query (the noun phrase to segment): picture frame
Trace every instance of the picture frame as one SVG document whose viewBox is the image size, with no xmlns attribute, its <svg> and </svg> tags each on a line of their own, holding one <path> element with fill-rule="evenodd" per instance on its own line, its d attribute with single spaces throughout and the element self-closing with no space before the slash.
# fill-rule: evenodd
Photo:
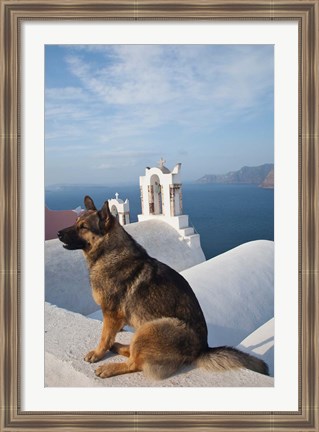
<svg viewBox="0 0 319 432">
<path fill-rule="evenodd" d="M 0 20 L 1 30 L 0 108 L 0 195 L 1 199 L 0 212 L 1 231 L 0 242 L 0 383 L 0 427 L 0 431 L 55 430 L 86 430 L 97 429 L 103 431 L 194 430 L 231 431 L 236 430 L 277 431 L 281 430 L 316 431 L 319 427 L 319 401 L 318 345 L 319 335 L 318 311 L 319 239 L 318 221 L 319 161 L 318 69 L 319 49 L 319 5 L 317 0 L 210 0 L 206 2 L 178 1 L 122 1 L 114 3 L 106 0 L 91 2 L 80 0 L 61 3 L 54 0 L 23 0 L 1 0 Z M 21 290 L 21 200 L 21 116 L 20 71 L 21 23 L 25 20 L 49 21 L 53 19 L 64 20 L 159 21 L 189 20 L 258 21 L 298 21 L 299 31 L 299 228 L 299 404 L 298 411 L 290 412 L 128 412 L 28 412 L 21 409 L 21 382 L 19 378 L 21 362 L 21 329 L 20 324 Z"/>
</svg>

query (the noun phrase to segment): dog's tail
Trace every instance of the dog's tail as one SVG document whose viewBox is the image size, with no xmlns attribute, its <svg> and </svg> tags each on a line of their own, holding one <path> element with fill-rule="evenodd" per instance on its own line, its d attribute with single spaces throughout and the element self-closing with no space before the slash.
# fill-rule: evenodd
<svg viewBox="0 0 319 432">
<path fill-rule="evenodd" d="M 266 363 L 262 360 L 249 354 L 243 352 L 231 347 L 225 346 L 210 348 L 199 356 L 196 361 L 196 366 L 204 368 L 211 371 L 224 371 L 232 369 L 245 368 L 265 375 L 269 375 L 268 367 Z"/>
</svg>

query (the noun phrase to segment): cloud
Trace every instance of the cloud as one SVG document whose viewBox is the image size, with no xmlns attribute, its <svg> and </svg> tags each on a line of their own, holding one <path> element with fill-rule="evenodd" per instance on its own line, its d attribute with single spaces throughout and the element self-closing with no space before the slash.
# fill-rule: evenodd
<svg viewBox="0 0 319 432">
<path fill-rule="evenodd" d="M 133 46 L 132 51 L 124 47 L 115 47 L 111 50 L 111 54 L 106 57 L 106 63 L 110 56 L 113 62 L 102 67 L 97 68 L 86 63 L 85 60 L 78 55 L 69 55 L 66 59 L 67 63 L 72 74 L 80 80 L 85 88 L 104 102 L 111 105 L 155 104 L 167 102 L 173 100 L 175 91 L 165 70 L 160 65 L 159 60 L 152 55 L 142 55 L 150 51 L 144 49 L 139 46 Z"/>
<path fill-rule="evenodd" d="M 118 171 L 119 167 L 119 164 L 117 163 L 113 163 L 107 162 L 109 163 L 102 163 L 96 166 L 96 169 L 105 170 L 114 170 Z M 137 165 L 137 161 L 132 159 L 128 160 L 122 160 L 120 164 L 121 168 L 121 169 L 135 166 Z"/>
<path fill-rule="evenodd" d="M 82 101 L 87 100 L 87 96 L 81 87 L 64 87 L 62 88 L 47 88 L 45 94 L 46 98 L 63 101 L 70 101 L 72 100 L 77 101 L 81 100 Z"/>
<path fill-rule="evenodd" d="M 210 46 L 171 46 L 139 45 L 116 45 L 99 50 L 103 57 L 105 63 L 101 62 L 99 66 L 88 63 L 80 52 L 66 57 L 70 72 L 78 78 L 87 89 L 108 104 L 115 105 L 166 104 L 175 101 L 186 103 L 188 97 L 191 102 L 213 102 L 217 104 L 231 102 L 237 106 L 249 105 L 256 102 L 256 98 L 272 85 L 273 64 L 269 55 L 265 61 L 265 48 L 246 46 L 232 47 L 217 50 Z M 87 51 L 84 47 L 82 51 L 84 55 Z"/>
<path fill-rule="evenodd" d="M 115 149 L 117 150 L 109 151 L 103 151 L 99 152 L 97 156 L 99 157 L 118 158 L 127 158 L 146 157 L 151 157 L 158 156 L 159 152 L 148 151 L 142 150 L 135 150 L 119 149 Z"/>
<path fill-rule="evenodd" d="M 62 78 L 52 87 L 46 89 L 45 109 L 46 123 L 45 128 L 46 150 L 54 152 L 72 153 L 72 148 L 77 147 L 78 158 L 82 154 L 91 161 L 92 165 L 101 169 L 110 169 L 116 163 L 128 167 L 161 156 L 188 157 L 190 140 L 200 149 L 212 142 L 218 130 L 226 132 L 235 124 L 264 118 L 265 113 L 273 113 L 273 46 L 233 45 L 228 46 L 208 45 L 79 45 L 62 47 L 64 63 L 59 64 L 59 70 L 70 77 L 65 86 Z"/>
<path fill-rule="evenodd" d="M 98 164 L 93 163 L 93 166 L 100 170 L 117 170 L 121 167 L 121 170 L 134 167 L 140 167 L 146 165 L 146 160 L 151 160 L 155 162 L 160 156 L 160 152 L 148 151 L 143 150 L 121 149 L 117 149 L 112 151 L 100 151 L 94 155 L 90 155 L 92 160 L 96 159 L 100 160 Z"/>
</svg>

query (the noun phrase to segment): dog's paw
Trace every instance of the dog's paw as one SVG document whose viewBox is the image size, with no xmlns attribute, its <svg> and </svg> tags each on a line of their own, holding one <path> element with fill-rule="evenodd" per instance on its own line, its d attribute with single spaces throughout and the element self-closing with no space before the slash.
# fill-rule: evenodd
<svg viewBox="0 0 319 432">
<path fill-rule="evenodd" d="M 108 370 L 108 365 L 100 365 L 95 371 L 95 375 L 101 378 L 107 378 L 111 376 Z"/>
<path fill-rule="evenodd" d="M 119 369 L 121 369 L 121 364 L 115 363 L 107 363 L 109 364 L 104 364 L 98 367 L 95 371 L 95 375 L 101 378 L 109 378 L 113 376 L 115 376 L 122 373 Z"/>
<path fill-rule="evenodd" d="M 85 361 L 90 363 L 94 363 L 100 360 L 104 357 L 105 353 L 104 352 L 100 353 L 95 350 L 93 350 L 89 352 L 84 358 Z"/>
</svg>

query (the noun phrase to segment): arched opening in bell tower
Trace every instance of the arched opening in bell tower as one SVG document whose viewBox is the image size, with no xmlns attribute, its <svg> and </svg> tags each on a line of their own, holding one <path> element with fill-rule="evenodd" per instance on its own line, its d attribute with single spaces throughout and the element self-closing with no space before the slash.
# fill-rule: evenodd
<svg viewBox="0 0 319 432">
<path fill-rule="evenodd" d="M 111 214 L 118 220 L 119 220 L 119 216 L 118 211 L 115 205 L 114 204 L 111 208 Z"/>
<path fill-rule="evenodd" d="M 150 180 L 149 200 L 150 206 L 150 213 L 156 215 L 164 214 L 163 213 L 163 204 L 162 187 L 160 181 L 160 179 L 158 175 L 152 175 L 151 179 Z"/>
</svg>

